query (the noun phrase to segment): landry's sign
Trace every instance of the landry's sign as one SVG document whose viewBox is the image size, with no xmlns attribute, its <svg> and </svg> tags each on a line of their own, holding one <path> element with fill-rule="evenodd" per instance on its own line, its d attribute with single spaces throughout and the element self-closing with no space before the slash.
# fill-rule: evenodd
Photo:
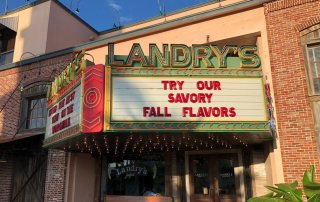
<svg viewBox="0 0 320 202">
<path fill-rule="evenodd" d="M 72 62 L 56 77 L 55 78 L 50 87 L 47 93 L 47 100 L 49 103 L 53 101 L 56 96 L 58 96 L 59 92 L 61 93 L 62 89 L 66 87 L 72 85 L 72 83 L 77 81 L 82 74 L 85 68 L 86 64 L 84 60 L 83 61 L 84 53 L 82 52 L 78 54 L 77 54 Z"/>
<path fill-rule="evenodd" d="M 202 67 L 215 68 L 224 68 L 231 67 L 227 65 L 228 58 L 239 58 L 239 68 L 259 68 L 261 63 L 259 56 L 256 54 L 257 50 L 257 46 L 240 46 L 242 47 L 227 45 L 222 49 L 214 45 L 193 45 L 190 47 L 180 44 L 170 44 L 172 45 L 164 44 L 162 46 L 162 53 L 156 44 L 149 44 L 149 57 L 146 57 L 139 43 L 134 43 L 127 57 L 123 59 L 119 59 L 114 55 L 115 47 L 113 43 L 109 43 L 108 46 L 108 65 L 113 66 L 122 66 L 132 67 L 135 63 L 139 63 L 143 67 L 154 67 L 161 66 L 167 68 L 184 68 L 189 67 L 198 68 Z"/>
</svg>

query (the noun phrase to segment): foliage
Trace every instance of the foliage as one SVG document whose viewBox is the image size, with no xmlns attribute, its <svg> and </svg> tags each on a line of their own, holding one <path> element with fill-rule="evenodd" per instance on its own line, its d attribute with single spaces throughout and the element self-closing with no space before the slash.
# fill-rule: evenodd
<svg viewBox="0 0 320 202">
<path fill-rule="evenodd" d="M 313 165 L 311 167 L 310 165 L 310 170 L 309 170 L 304 173 L 303 181 L 303 186 L 305 195 L 307 196 L 309 200 L 307 201 L 320 201 L 319 199 L 320 197 L 320 183 L 317 183 L 315 179 L 315 169 Z"/>
<path fill-rule="evenodd" d="M 298 183 L 298 181 L 296 181 L 291 184 L 285 183 L 280 184 L 276 184 L 276 187 L 268 186 L 265 187 L 273 192 L 266 195 L 249 199 L 248 202 L 303 202 L 302 195 L 302 191 L 301 189 L 297 189 Z M 308 202 L 319 202 L 320 200 L 320 183 L 315 182 L 315 170 L 313 165 L 311 165 L 309 170 L 305 171 L 304 176 L 302 181 L 303 185 L 303 188 L 304 192 L 308 199 Z"/>
<path fill-rule="evenodd" d="M 272 193 L 259 197 L 253 198 L 247 201 L 250 202 L 262 202 L 266 201 L 283 202 L 303 202 L 302 197 L 302 191 L 299 189 L 297 189 L 298 183 L 296 180 L 294 183 L 290 184 L 283 183 L 281 184 L 277 184 L 276 187 L 268 186 L 265 187 L 273 192 Z"/>
</svg>

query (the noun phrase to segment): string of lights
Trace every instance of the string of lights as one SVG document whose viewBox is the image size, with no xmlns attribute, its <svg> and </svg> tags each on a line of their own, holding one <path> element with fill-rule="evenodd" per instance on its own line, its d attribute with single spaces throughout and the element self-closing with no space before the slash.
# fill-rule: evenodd
<svg viewBox="0 0 320 202">
<path fill-rule="evenodd" d="M 151 136 L 144 134 L 132 134 L 126 135 L 122 134 L 118 135 L 110 134 L 106 134 L 102 136 L 95 136 L 83 135 L 76 139 L 76 141 L 70 142 L 64 146 L 63 150 L 71 150 L 93 154 L 99 154 L 97 155 L 108 154 L 118 156 L 133 153 L 141 155 L 145 153 L 167 152 L 174 151 L 198 151 L 203 150 L 226 149 L 248 147 L 249 143 L 238 135 L 236 135 L 224 137 L 223 134 L 215 134 L 211 133 L 199 134 L 182 134 L 184 135 L 161 134 L 157 133 Z"/>
</svg>

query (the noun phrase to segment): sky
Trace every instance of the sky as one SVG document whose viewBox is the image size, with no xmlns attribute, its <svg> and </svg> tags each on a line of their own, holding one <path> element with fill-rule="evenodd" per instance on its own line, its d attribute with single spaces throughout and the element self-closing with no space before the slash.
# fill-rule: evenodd
<svg viewBox="0 0 320 202">
<path fill-rule="evenodd" d="M 162 12 L 169 13 L 181 9 L 214 0 L 135 0 L 137 1 L 131 0 L 60 0 L 64 5 L 70 9 L 85 21 L 97 30 L 100 31 L 107 30 L 119 25 L 123 26 L 144 20 L 154 17 L 160 16 Z M 34 1 L 36 0 L 0 0 L 0 12 L 2 15 L 5 11 L 6 3 L 7 1 L 7 11 L 10 11 Z M 80 12 L 76 12 L 77 9 Z"/>
</svg>

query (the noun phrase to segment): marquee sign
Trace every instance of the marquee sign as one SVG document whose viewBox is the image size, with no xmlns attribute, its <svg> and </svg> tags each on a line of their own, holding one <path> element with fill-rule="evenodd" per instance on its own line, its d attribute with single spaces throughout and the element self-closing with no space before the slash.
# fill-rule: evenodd
<svg viewBox="0 0 320 202">
<path fill-rule="evenodd" d="M 267 121 L 265 99 L 263 93 L 263 84 L 261 78 L 225 78 L 213 77 L 214 78 L 175 77 L 113 77 L 112 82 L 112 110 L 111 121 L 197 121 L 206 122 L 229 121 Z"/>
<path fill-rule="evenodd" d="M 139 43 L 134 43 L 128 55 L 120 59 L 114 54 L 115 50 L 115 47 L 113 43 L 108 43 L 108 49 L 107 64 L 116 67 L 133 67 L 138 63 L 140 66 L 150 68 L 154 67 L 175 68 L 200 68 L 204 67 L 211 68 L 253 68 L 259 68 L 261 63 L 260 57 L 256 54 L 257 50 L 257 46 L 242 46 L 240 47 L 232 45 L 227 45 L 221 48 L 215 45 L 194 44 L 190 47 L 183 44 L 162 44 L 162 52 L 156 44 L 149 44 L 149 57 L 146 56 Z M 239 62 L 236 66 L 230 66 L 230 61 L 235 59 Z"/>
<path fill-rule="evenodd" d="M 55 80 L 48 94 L 47 106 L 48 110 L 47 117 L 46 133 L 45 137 L 44 146 L 48 146 L 64 139 L 68 139 L 81 133 L 88 133 L 101 132 L 103 127 L 104 91 L 104 87 L 105 67 L 102 65 L 97 65 L 79 68 L 77 63 L 68 66 Z M 66 83 L 69 85 L 62 85 Z"/>
<path fill-rule="evenodd" d="M 179 130 L 212 132 L 217 131 L 269 131 L 268 114 L 266 110 L 266 102 L 260 57 L 257 55 L 257 46 L 233 46 L 227 45 L 223 48 L 213 45 L 205 45 L 194 44 L 190 46 L 179 44 L 165 44 L 161 47 L 155 44 L 149 44 L 149 50 L 143 50 L 139 43 L 133 44 L 128 55 L 115 55 L 116 46 L 111 43 L 108 47 L 107 63 L 110 67 L 110 81 L 107 80 L 106 87 L 109 91 L 106 96 L 106 105 L 104 131 L 174 131 Z"/>
</svg>

